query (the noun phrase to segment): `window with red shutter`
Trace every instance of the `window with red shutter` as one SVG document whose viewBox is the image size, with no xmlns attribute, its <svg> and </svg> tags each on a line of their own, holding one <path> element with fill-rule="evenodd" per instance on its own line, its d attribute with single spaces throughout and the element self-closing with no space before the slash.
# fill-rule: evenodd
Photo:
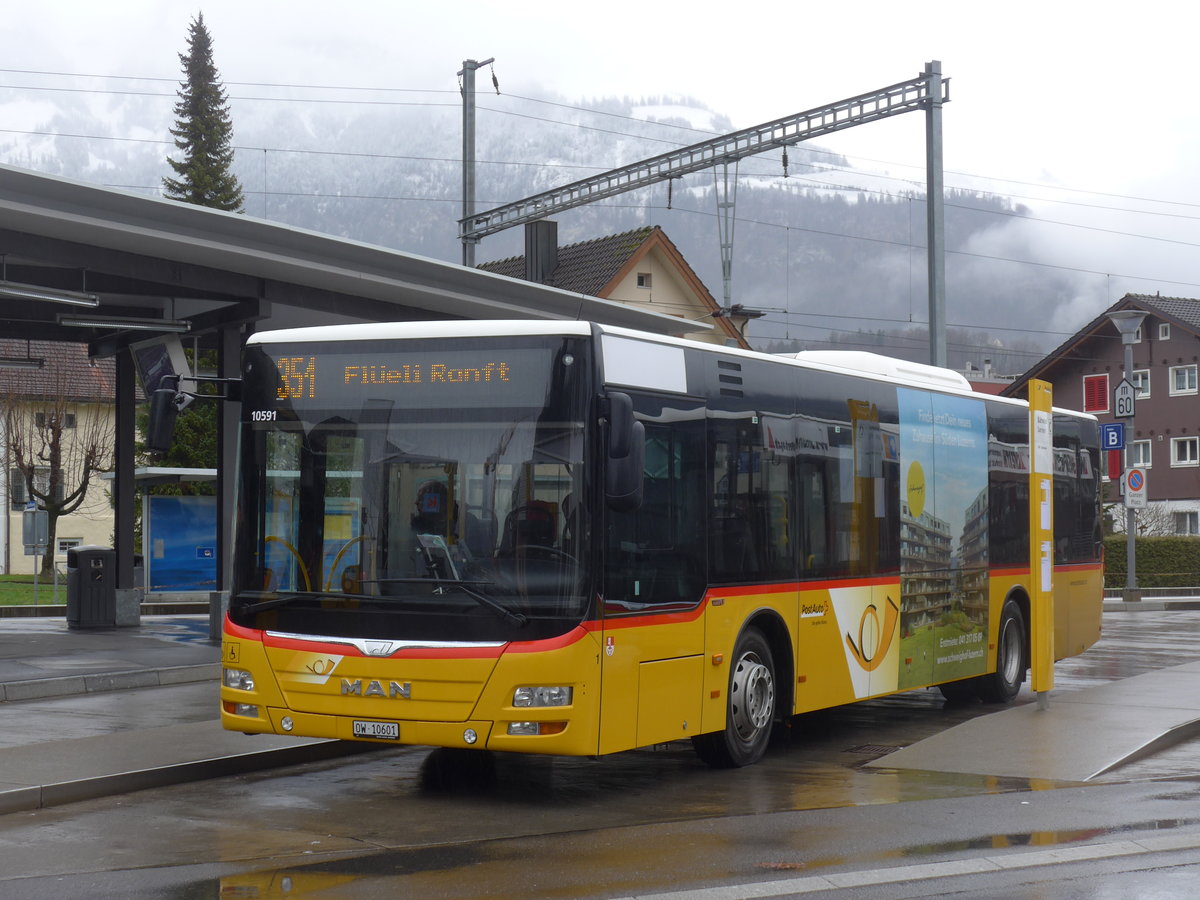
<svg viewBox="0 0 1200 900">
<path fill-rule="evenodd" d="M 1084 396 L 1084 411 L 1101 413 L 1109 411 L 1108 374 L 1085 376 L 1083 380 Z"/>
</svg>

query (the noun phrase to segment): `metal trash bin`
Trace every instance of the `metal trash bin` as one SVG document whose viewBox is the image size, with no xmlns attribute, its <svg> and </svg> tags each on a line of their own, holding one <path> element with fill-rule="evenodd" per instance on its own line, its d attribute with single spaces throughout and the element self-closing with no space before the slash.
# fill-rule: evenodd
<svg viewBox="0 0 1200 900">
<path fill-rule="evenodd" d="M 67 624 L 69 628 L 111 628 L 117 625 L 116 594 L 116 550 L 106 547 L 83 545 L 67 550 Z"/>
</svg>

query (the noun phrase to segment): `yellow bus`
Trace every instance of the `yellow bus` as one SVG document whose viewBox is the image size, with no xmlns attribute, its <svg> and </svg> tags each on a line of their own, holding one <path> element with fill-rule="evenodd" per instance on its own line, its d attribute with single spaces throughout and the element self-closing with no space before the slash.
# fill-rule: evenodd
<svg viewBox="0 0 1200 900">
<path fill-rule="evenodd" d="M 354 325 L 262 333 L 245 350 L 233 585 L 223 636 L 222 724 L 233 731 L 593 757 L 690 737 L 702 759 L 719 768 L 752 764 L 762 756 L 774 725 L 798 713 L 934 685 L 948 696 L 1010 701 L 1024 680 L 1029 660 L 1028 408 L 1022 401 L 977 394 L 955 372 L 862 353 L 768 355 L 580 322 L 473 321 Z M 1055 657 L 1079 654 L 1098 638 L 1102 597 L 1097 423 L 1090 415 L 1053 411 Z"/>
</svg>

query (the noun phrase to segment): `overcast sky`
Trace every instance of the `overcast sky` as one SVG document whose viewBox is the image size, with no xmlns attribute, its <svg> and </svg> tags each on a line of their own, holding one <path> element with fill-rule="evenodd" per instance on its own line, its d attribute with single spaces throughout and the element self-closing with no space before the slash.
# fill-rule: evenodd
<svg viewBox="0 0 1200 900">
<path fill-rule="evenodd" d="M 1050 222 L 1041 237 L 1044 256 L 1076 269 L 1127 276 L 1113 279 L 1111 297 L 1138 290 L 1200 297 L 1200 186 L 1194 162 L 1200 157 L 1200 112 L 1195 101 L 1195 34 L 1191 21 L 1178 18 L 1185 5 L 1152 0 L 1135 3 L 1010 0 L 1006 3 L 928 2 L 908 5 L 893 2 L 681 4 L 648 3 L 472 2 L 211 0 L 184 3 L 177 0 L 44 0 L 39 4 L 10 4 L 0 25 L 5 55 L 0 85 L 19 83 L 18 70 L 179 78 L 177 59 L 190 19 L 201 9 L 214 39 L 217 64 L 226 83 L 261 82 L 449 91 L 445 102 L 458 103 L 456 73 L 465 58 L 492 58 L 504 91 L 542 97 L 554 92 L 572 101 L 615 95 L 689 94 L 744 128 L 914 77 L 934 58 L 951 81 L 951 101 L 943 113 L 946 183 L 1012 194 Z M 849 156 L 866 168 L 923 182 L 924 115 L 912 114 L 824 138 L 821 145 Z M 0 92 L 1 128 L 21 128 L 37 116 L 54 97 Z"/>
</svg>

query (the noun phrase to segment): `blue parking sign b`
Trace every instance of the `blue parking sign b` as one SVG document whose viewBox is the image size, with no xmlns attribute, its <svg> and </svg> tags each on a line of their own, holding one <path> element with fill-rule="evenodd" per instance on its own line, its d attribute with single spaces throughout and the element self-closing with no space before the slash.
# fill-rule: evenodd
<svg viewBox="0 0 1200 900">
<path fill-rule="evenodd" d="M 1100 426 L 1101 432 L 1101 441 L 1102 449 L 1107 450 L 1122 450 L 1125 446 L 1124 423 L 1107 423 Z"/>
</svg>

